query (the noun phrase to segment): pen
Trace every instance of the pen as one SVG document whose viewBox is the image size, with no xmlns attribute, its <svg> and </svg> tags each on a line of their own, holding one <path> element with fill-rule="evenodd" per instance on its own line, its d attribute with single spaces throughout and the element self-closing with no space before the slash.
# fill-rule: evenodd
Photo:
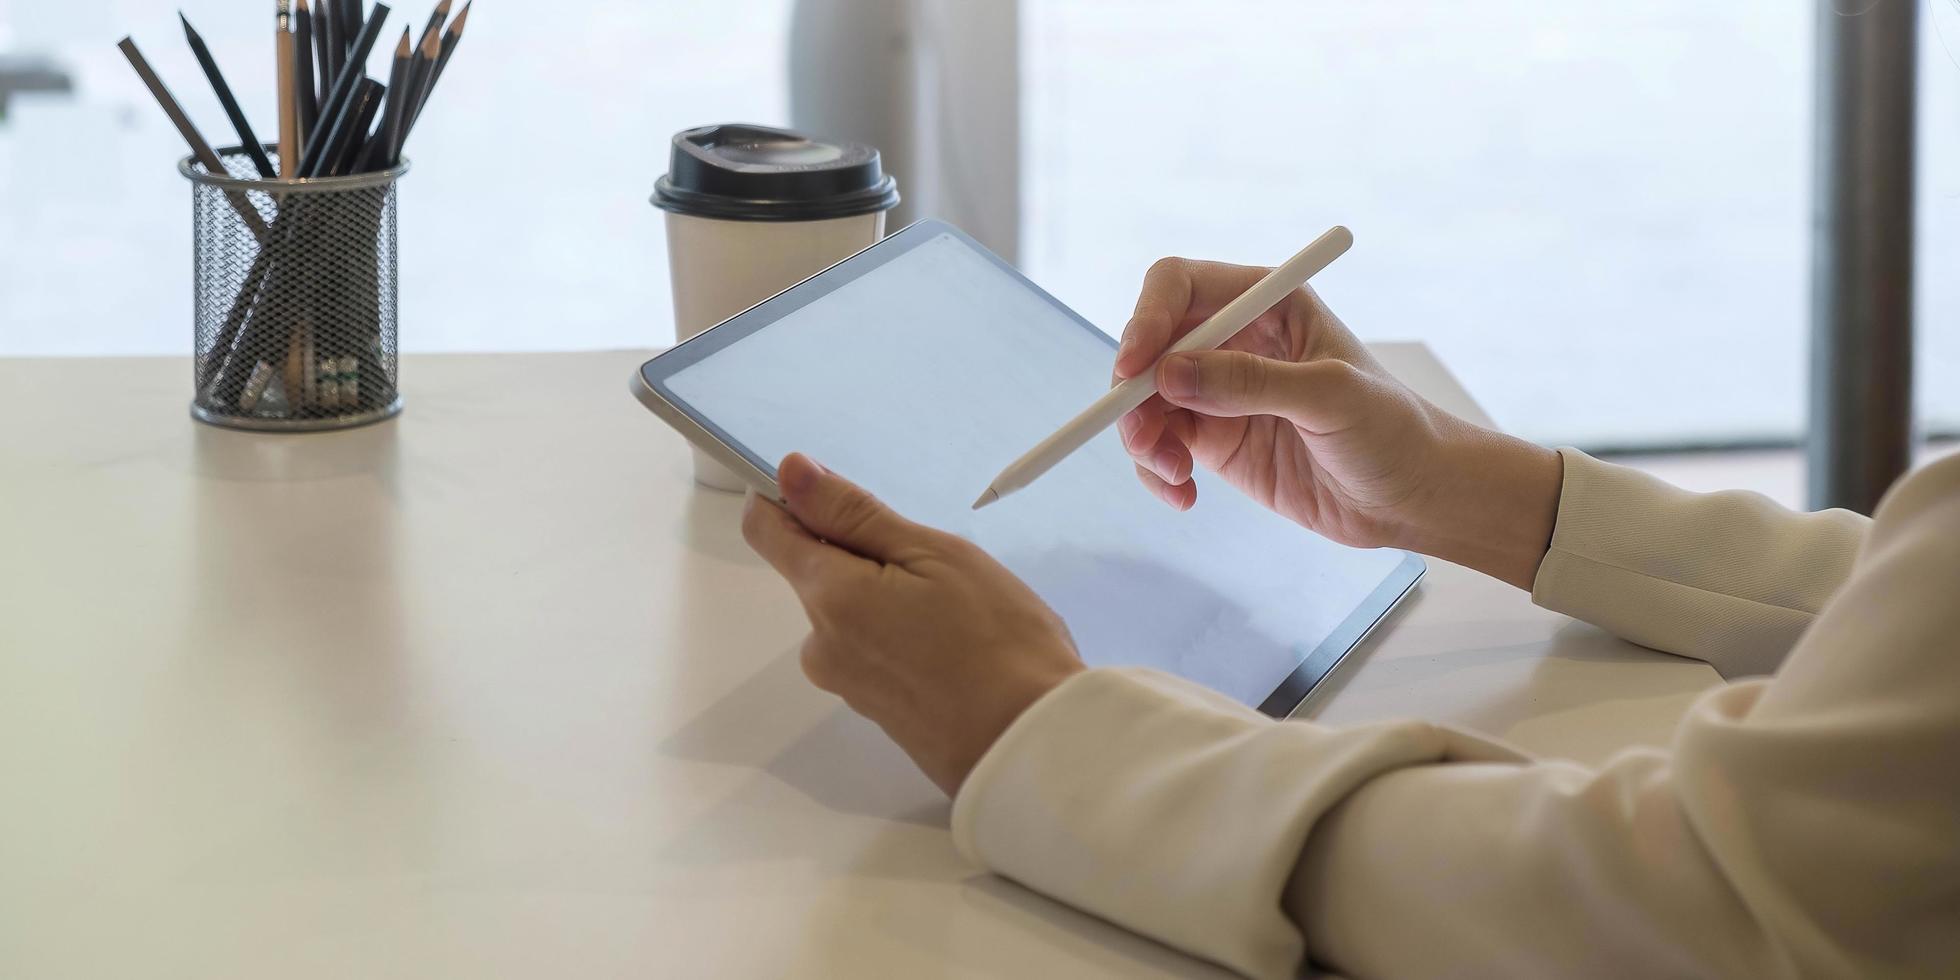
<svg viewBox="0 0 1960 980">
<path fill-rule="evenodd" d="M 1217 348 L 1345 252 L 1354 242 L 1350 231 L 1336 225 L 1238 296 L 1169 348 L 1165 355 Z M 1047 438 L 1005 468 L 972 505 L 975 511 L 1030 485 L 1044 473 L 1156 393 L 1154 368 L 1120 383 Z"/>
</svg>

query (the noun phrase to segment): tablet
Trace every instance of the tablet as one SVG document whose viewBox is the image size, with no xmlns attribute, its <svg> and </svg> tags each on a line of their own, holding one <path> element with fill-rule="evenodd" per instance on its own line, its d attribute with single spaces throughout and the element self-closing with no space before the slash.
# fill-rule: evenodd
<svg viewBox="0 0 1960 980">
<path fill-rule="evenodd" d="M 924 220 L 644 363 L 632 382 L 637 398 L 691 440 L 774 498 L 775 463 L 797 450 L 858 483 L 910 518 L 969 537 L 1031 585 L 1066 621 L 1084 661 L 1092 665 L 1146 665 L 1185 677 L 1278 718 L 1291 713 L 1422 576 L 1422 560 L 1401 551 L 1344 548 L 1264 509 L 1213 477 L 1191 510 L 1177 513 L 1141 486 L 1113 427 L 1026 489 L 981 511 L 969 505 L 997 472 L 1108 389 L 1115 343 L 1107 336 L 958 229 Z"/>
</svg>

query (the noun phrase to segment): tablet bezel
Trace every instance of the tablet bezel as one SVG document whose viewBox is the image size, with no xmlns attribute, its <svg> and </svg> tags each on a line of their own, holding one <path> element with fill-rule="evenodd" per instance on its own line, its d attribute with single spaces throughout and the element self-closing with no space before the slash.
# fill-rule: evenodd
<svg viewBox="0 0 1960 980">
<path fill-rule="evenodd" d="M 929 219 L 915 222 L 793 286 L 651 358 L 636 371 L 631 389 L 638 400 L 708 455 L 727 466 L 763 495 L 780 500 L 774 461 L 764 460 L 672 391 L 666 383 L 674 374 L 761 330 L 942 234 L 953 236 L 1114 351 L 1117 342 L 959 228 Z M 1299 711 L 1348 656 L 1407 595 L 1427 570 L 1423 559 L 1407 552 L 1401 561 L 1333 631 L 1302 658 L 1276 688 L 1256 708 L 1270 717 L 1285 718 Z"/>
</svg>

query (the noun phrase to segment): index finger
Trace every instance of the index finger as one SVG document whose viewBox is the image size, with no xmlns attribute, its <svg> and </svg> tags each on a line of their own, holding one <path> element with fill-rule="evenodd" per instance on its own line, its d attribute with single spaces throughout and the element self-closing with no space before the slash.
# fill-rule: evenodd
<svg viewBox="0 0 1960 980">
<path fill-rule="evenodd" d="M 1116 378 L 1123 379 L 1144 373 L 1178 339 L 1272 271 L 1266 268 L 1170 257 L 1156 261 L 1147 272 L 1131 319 L 1125 328 L 1115 365 Z"/>
</svg>

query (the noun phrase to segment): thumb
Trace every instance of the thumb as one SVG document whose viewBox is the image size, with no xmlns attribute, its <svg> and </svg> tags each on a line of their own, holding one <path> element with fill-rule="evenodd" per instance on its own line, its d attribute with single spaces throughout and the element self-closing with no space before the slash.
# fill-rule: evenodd
<svg viewBox="0 0 1960 980">
<path fill-rule="evenodd" d="M 789 511 L 813 535 L 865 557 L 882 562 L 891 561 L 907 545 L 917 540 L 923 529 L 897 514 L 872 494 L 800 454 L 792 453 L 779 464 L 778 482 Z"/>
<path fill-rule="evenodd" d="M 1368 381 L 1359 369 L 1342 360 L 1322 359 L 1302 363 L 1272 359 L 1245 352 L 1213 350 L 1171 354 L 1159 363 L 1156 380 L 1159 392 L 1170 404 L 1214 417 L 1279 416 L 1309 431 L 1323 432 L 1348 427 L 1361 417 Z"/>
</svg>

